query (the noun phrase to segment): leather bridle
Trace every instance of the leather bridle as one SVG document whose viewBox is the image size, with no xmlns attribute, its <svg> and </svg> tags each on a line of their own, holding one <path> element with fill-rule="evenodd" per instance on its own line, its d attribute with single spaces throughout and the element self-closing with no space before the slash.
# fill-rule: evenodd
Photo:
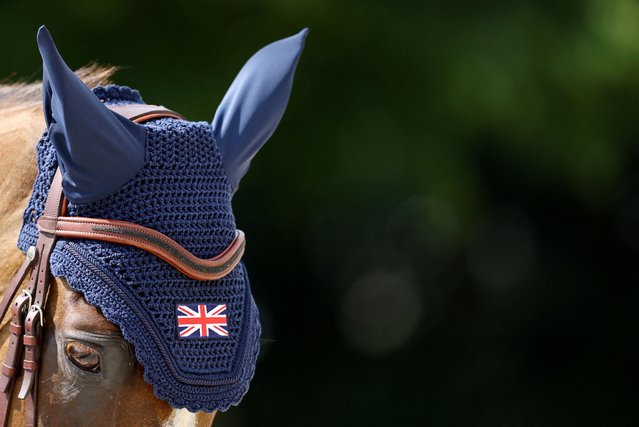
<svg viewBox="0 0 639 427">
<path fill-rule="evenodd" d="M 0 318 L 4 318 L 10 307 L 11 311 L 10 333 L 8 351 L 0 370 L 0 418 L 3 427 L 7 425 L 9 411 L 17 378 L 21 370 L 19 362 L 21 357 L 23 377 L 18 393 L 18 398 L 26 400 L 26 426 L 37 426 L 37 391 L 45 310 L 50 281 L 49 261 L 52 250 L 58 237 L 89 239 L 104 241 L 133 246 L 144 250 L 162 259 L 190 278 L 197 280 L 214 280 L 224 277 L 238 264 L 243 254 L 245 245 L 244 233 L 237 229 L 235 238 L 221 254 L 209 259 L 198 258 L 169 237 L 155 230 L 125 221 L 65 216 L 67 202 L 63 194 L 61 172 L 57 170 L 48 194 L 43 214 L 38 220 L 38 238 L 35 246 L 30 247 L 20 268 L 11 281 L 0 303 Z M 163 118 L 185 119 L 179 114 L 161 106 L 141 104 L 120 105 L 108 107 L 138 124 L 154 119 Z M 28 275 L 27 284 L 20 294 L 15 296 Z"/>
</svg>

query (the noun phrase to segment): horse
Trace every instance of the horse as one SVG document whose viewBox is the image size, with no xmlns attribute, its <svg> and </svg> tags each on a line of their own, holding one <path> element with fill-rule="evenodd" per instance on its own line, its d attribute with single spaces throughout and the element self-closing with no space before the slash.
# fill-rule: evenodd
<svg viewBox="0 0 639 427">
<path fill-rule="evenodd" d="M 0 286 L 5 286 L 22 266 L 43 263 L 52 275 L 41 306 L 34 304 L 27 288 L 17 299 L 29 297 L 29 307 L 17 315 L 42 321 L 41 348 L 29 347 L 35 339 L 23 335 L 25 359 L 22 387 L 5 360 L 2 370 L 3 382 L 11 385 L 1 396 L 6 406 L 4 425 L 68 425 L 211 426 L 217 412 L 238 404 L 248 389 L 259 347 L 259 323 L 241 257 L 243 246 L 235 248 L 233 263 L 228 256 L 224 272 L 210 273 L 210 266 L 244 235 L 235 229 L 230 203 L 253 157 L 275 130 L 286 106 L 307 30 L 264 47 L 249 59 L 229 88 L 211 123 L 190 122 L 164 107 L 148 108 L 134 89 L 111 85 L 114 67 L 88 66 L 74 73 L 65 65 L 46 27 L 38 30 L 38 45 L 43 61 L 43 79 L 41 83 L 0 84 L 0 242 Z M 60 186 L 59 221 L 94 221 L 146 233 L 146 246 L 132 240 L 69 235 L 43 226 L 54 186 Z M 5 316 L 0 332 L 3 342 L 0 360 L 11 354 L 15 329 L 11 316 Z M 34 241 L 58 233 L 48 261 L 42 251 L 33 256 Z M 192 317 L 197 307 L 204 307 L 205 317 L 215 322 L 197 327 L 179 320 Z M 35 384 L 29 388 L 27 376 L 32 377 L 25 353 L 37 354 Z M 130 107 L 151 111 L 142 122 L 122 112 Z M 216 178 L 210 189 L 203 178 L 189 180 L 203 167 Z M 170 244 L 164 251 L 148 249 L 159 239 Z M 218 304 L 211 311 L 200 299 Z M 25 276 L 30 282 L 38 274 L 35 269 Z M 145 263 L 131 267 L 133 258 Z M 202 263 L 199 273 L 190 266 Z M 84 264 L 74 267 L 73 262 L 82 259 Z M 164 197 L 172 206 L 157 202 Z M 75 250 L 86 258 L 71 256 Z M 168 176 L 151 176 L 150 171 Z"/>
</svg>

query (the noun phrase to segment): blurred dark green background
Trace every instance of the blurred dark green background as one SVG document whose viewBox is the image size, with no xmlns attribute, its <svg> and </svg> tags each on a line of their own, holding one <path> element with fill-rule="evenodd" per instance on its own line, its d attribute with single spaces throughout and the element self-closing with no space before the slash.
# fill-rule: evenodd
<svg viewBox="0 0 639 427">
<path fill-rule="evenodd" d="M 0 77 L 40 78 L 41 68 L 34 37 L 39 24 L 47 24 L 69 66 L 76 68 L 92 60 L 124 66 L 116 81 L 139 89 L 148 103 L 162 103 L 196 120 L 210 120 L 228 85 L 246 59 L 261 46 L 310 26 L 311 31 L 298 71 L 289 108 L 275 135 L 256 159 L 234 202 L 238 225 L 247 232 L 249 247 L 246 259 L 264 325 L 265 342 L 251 390 L 240 406 L 220 415 L 215 426 L 443 426 L 638 425 L 639 349 L 639 3 L 633 0 L 539 1 L 496 0 L 366 1 L 255 1 L 141 2 L 118 0 L 98 2 L 64 0 L 56 2 L 3 2 L 0 6 Z"/>
</svg>

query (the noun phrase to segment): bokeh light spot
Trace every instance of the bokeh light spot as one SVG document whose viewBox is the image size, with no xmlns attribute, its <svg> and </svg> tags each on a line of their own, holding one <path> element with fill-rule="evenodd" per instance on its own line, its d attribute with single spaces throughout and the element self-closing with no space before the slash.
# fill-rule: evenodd
<svg viewBox="0 0 639 427">
<path fill-rule="evenodd" d="M 343 299 L 341 306 L 341 327 L 345 340 L 355 349 L 367 355 L 381 355 L 398 349 L 405 345 L 416 330 L 422 309 L 422 302 L 416 284 L 403 275 L 391 272 L 375 272 L 362 278 L 354 283 L 348 290 Z"/>
</svg>

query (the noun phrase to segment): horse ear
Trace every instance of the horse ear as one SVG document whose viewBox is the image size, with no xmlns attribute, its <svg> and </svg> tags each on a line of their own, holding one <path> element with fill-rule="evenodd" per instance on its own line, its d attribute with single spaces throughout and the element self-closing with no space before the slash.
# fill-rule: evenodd
<svg viewBox="0 0 639 427">
<path fill-rule="evenodd" d="M 234 192 L 238 187 L 241 179 L 249 168 L 250 161 L 275 130 L 284 112 L 290 95 L 295 69 L 303 48 L 308 29 L 304 29 L 299 33 L 266 46 L 251 57 L 241 70 L 231 85 L 217 110 L 212 123 L 215 137 L 221 152 L 224 168 Z"/>
<path fill-rule="evenodd" d="M 63 61 L 47 29 L 43 25 L 38 32 L 37 38 L 38 46 L 43 62 L 43 103 L 45 118 L 49 131 L 49 137 L 55 148 L 63 179 L 62 184 L 65 195 L 72 203 L 86 203 L 106 197 L 118 189 L 133 177 L 144 165 L 146 129 L 111 111 L 94 95 Z"/>
</svg>

